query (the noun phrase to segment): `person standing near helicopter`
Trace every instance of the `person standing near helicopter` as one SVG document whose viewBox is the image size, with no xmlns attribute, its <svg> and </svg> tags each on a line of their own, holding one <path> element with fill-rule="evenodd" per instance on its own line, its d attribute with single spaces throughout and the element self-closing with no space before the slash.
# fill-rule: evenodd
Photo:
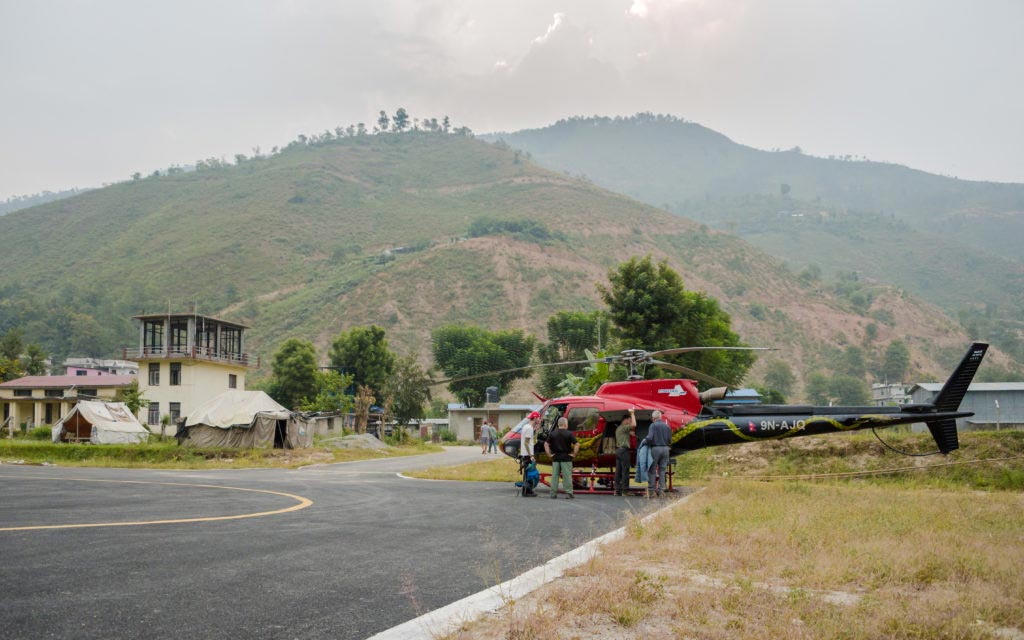
<svg viewBox="0 0 1024 640">
<path fill-rule="evenodd" d="M 534 453 L 536 433 L 536 429 L 540 419 L 540 415 L 538 411 L 534 411 L 529 414 L 527 423 L 523 425 L 520 431 L 520 467 L 522 474 L 523 497 L 533 497 L 537 495 L 532 488 L 528 484 L 528 480 L 527 475 L 529 467 L 534 460 Z"/>
<path fill-rule="evenodd" d="M 628 414 L 621 422 L 615 431 L 616 457 L 616 462 L 614 482 L 614 492 L 618 497 L 628 494 L 631 462 L 631 436 L 635 433 L 636 421 L 634 408 L 630 408 Z"/>
<path fill-rule="evenodd" d="M 579 449 L 579 443 L 573 433 L 568 430 L 568 420 L 564 416 L 557 419 L 556 427 L 548 436 L 544 443 L 545 452 L 550 456 L 552 461 L 551 492 L 550 497 L 553 499 L 557 498 L 559 479 L 561 477 L 564 490 L 568 499 L 574 499 L 572 481 L 572 474 L 573 460 Z"/>
<path fill-rule="evenodd" d="M 645 439 L 650 447 L 651 455 L 651 463 L 648 470 L 648 483 L 647 496 L 651 498 L 653 489 L 653 495 L 660 498 L 667 485 L 666 477 L 667 472 L 672 435 L 671 427 L 662 419 L 662 413 L 656 409 L 652 414 L 652 423 L 649 428 L 648 434 Z"/>
</svg>

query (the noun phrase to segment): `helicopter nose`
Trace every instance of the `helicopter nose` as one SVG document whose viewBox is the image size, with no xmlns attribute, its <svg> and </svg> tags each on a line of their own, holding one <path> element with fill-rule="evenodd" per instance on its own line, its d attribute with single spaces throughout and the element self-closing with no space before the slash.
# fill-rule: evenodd
<svg viewBox="0 0 1024 640">
<path fill-rule="evenodd" d="M 516 439 L 514 440 L 506 441 L 503 445 L 503 450 L 505 453 L 507 455 L 514 458 L 518 458 L 520 449 L 520 440 Z"/>
</svg>

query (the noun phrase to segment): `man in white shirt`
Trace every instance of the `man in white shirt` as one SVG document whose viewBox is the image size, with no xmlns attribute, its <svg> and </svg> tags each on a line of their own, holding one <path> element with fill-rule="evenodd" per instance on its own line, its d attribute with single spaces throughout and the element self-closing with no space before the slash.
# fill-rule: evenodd
<svg viewBox="0 0 1024 640">
<path fill-rule="evenodd" d="M 520 431 L 520 465 L 523 475 L 523 497 L 532 497 L 537 495 L 531 490 L 528 493 L 527 488 L 526 470 L 533 459 L 535 444 L 535 436 L 537 427 L 540 421 L 540 414 L 535 411 L 530 413 L 528 417 L 529 422 L 522 427 Z"/>
</svg>

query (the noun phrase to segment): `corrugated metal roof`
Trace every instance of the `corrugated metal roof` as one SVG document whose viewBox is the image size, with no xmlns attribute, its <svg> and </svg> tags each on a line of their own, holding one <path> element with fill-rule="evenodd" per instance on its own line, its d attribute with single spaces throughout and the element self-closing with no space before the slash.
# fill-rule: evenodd
<svg viewBox="0 0 1024 640">
<path fill-rule="evenodd" d="M 499 404 L 496 410 L 504 410 L 513 411 L 517 410 L 522 411 L 531 411 L 538 410 L 542 405 L 538 404 L 534 405 L 506 404 Z M 457 403 L 450 403 L 448 406 L 449 411 L 458 410 L 481 411 L 491 410 L 491 409 L 480 407 L 467 407 L 463 404 Z"/>
<path fill-rule="evenodd" d="M 1024 391 L 1024 382 L 993 382 L 989 383 L 972 383 L 967 390 L 970 392 L 985 392 L 1008 391 Z M 917 383 L 911 389 L 920 388 L 929 391 L 937 392 L 941 390 L 945 383 Z"/>
<path fill-rule="evenodd" d="M 130 384 L 136 376 L 109 375 L 90 376 L 26 376 L 0 384 L 0 388 L 67 388 L 73 386 L 90 388 L 99 387 L 109 387 L 124 386 Z"/>
</svg>

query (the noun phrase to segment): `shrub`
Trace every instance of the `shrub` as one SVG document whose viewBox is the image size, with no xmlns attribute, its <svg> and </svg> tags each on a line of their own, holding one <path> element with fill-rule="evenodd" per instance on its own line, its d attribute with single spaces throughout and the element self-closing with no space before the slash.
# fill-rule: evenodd
<svg viewBox="0 0 1024 640">
<path fill-rule="evenodd" d="M 50 426 L 42 425 L 43 426 L 38 426 L 30 430 L 27 435 L 29 439 L 38 440 L 51 440 L 52 436 L 52 429 Z"/>
</svg>

